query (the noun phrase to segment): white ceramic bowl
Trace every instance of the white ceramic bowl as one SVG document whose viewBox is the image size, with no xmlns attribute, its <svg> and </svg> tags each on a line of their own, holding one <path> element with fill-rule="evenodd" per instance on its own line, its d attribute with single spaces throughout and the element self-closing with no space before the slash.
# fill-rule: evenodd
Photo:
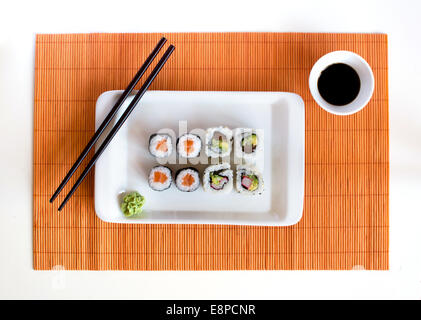
<svg viewBox="0 0 421 320">
<path fill-rule="evenodd" d="M 371 68 L 367 62 L 360 56 L 355 53 L 348 51 L 334 51 L 323 56 L 315 63 L 310 73 L 309 80 L 309 85 L 311 93 L 316 102 L 325 110 L 336 115 L 349 115 L 357 112 L 364 108 L 371 98 L 374 90 L 374 76 Z M 361 82 L 361 86 L 359 94 L 352 102 L 346 105 L 340 106 L 333 105 L 324 100 L 320 94 L 317 85 L 318 80 L 322 72 L 329 66 L 336 63 L 343 63 L 352 67 L 357 73 Z"/>
</svg>

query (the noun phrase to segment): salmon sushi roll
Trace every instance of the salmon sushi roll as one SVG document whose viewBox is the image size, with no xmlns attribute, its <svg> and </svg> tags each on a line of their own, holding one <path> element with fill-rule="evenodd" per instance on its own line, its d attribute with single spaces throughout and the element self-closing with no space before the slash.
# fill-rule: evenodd
<svg viewBox="0 0 421 320">
<path fill-rule="evenodd" d="M 189 167 L 190 168 L 181 169 L 176 173 L 175 182 L 176 185 L 179 190 L 185 192 L 192 192 L 198 189 L 200 182 L 199 173 L 196 169 Z"/>
<path fill-rule="evenodd" d="M 177 151 L 179 155 L 185 158 L 195 158 L 199 156 L 201 151 L 202 143 L 200 137 L 194 134 L 192 134 L 188 133 L 183 135 L 178 138 L 177 143 Z"/>
<path fill-rule="evenodd" d="M 156 191 L 163 191 L 169 188 L 170 188 L 172 181 L 172 174 L 171 170 L 167 167 L 163 166 L 156 166 L 152 168 L 150 172 L 148 181 L 151 188 L 152 189 Z"/>
<path fill-rule="evenodd" d="M 171 137 L 167 134 L 154 134 L 150 136 L 149 143 L 149 151 L 154 157 L 159 158 L 164 158 L 170 156 L 172 152 L 172 142 Z"/>
</svg>

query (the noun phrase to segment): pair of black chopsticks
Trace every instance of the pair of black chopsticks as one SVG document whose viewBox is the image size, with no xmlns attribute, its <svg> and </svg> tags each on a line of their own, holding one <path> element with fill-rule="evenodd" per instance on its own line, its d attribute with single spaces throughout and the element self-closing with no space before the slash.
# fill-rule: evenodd
<svg viewBox="0 0 421 320">
<path fill-rule="evenodd" d="M 163 36 L 141 67 L 114 106 L 90 140 L 63 180 L 51 198 L 49 203 L 53 202 L 85 158 L 90 150 L 94 145 L 110 122 L 134 88 L 157 55 L 167 40 Z M 71 189 L 57 210 L 61 211 L 62 209 L 81 183 L 100 156 L 134 109 L 139 101 L 150 86 L 174 50 L 174 46 L 170 45 L 151 73 L 137 93 L 123 114 L 110 131 L 109 133 Z"/>
</svg>

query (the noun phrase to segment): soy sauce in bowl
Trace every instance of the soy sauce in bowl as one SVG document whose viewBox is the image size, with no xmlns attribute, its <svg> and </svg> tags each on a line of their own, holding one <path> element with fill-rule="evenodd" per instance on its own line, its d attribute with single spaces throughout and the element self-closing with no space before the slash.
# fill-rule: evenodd
<svg viewBox="0 0 421 320">
<path fill-rule="evenodd" d="M 361 86 L 361 82 L 357 72 L 350 66 L 344 63 L 336 63 L 329 66 L 321 73 L 317 83 L 318 90 L 323 99 L 329 103 L 336 106 L 343 106 L 350 103 L 358 96 Z"/>
</svg>

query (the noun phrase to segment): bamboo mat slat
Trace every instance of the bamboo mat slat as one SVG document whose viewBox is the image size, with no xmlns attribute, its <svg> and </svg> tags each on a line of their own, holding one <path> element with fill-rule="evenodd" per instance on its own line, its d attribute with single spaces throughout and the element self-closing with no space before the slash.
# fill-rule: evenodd
<svg viewBox="0 0 421 320">
<path fill-rule="evenodd" d="M 152 86 L 156 90 L 288 91 L 298 93 L 306 103 L 305 136 L 305 194 L 303 218 L 297 225 L 289 227 L 216 226 L 200 225 L 126 225 L 104 223 L 95 216 L 93 196 L 94 188 L 92 171 L 62 212 L 58 215 L 57 207 L 75 180 L 74 177 L 53 205 L 48 204 L 49 198 L 94 131 L 95 101 L 103 91 L 124 89 L 162 34 L 74 34 L 36 35 L 34 112 L 33 269 L 52 269 L 57 266 L 77 270 L 224 270 L 253 269 L 389 269 L 389 145 L 387 36 L 382 34 L 229 33 L 177 33 L 164 35 L 177 47 L 175 52 Z M 351 50 L 365 58 L 373 69 L 376 83 L 373 97 L 367 107 L 352 116 L 340 117 L 329 114 L 316 105 L 309 92 L 307 79 L 312 66 L 319 57 L 332 50 Z"/>
</svg>

